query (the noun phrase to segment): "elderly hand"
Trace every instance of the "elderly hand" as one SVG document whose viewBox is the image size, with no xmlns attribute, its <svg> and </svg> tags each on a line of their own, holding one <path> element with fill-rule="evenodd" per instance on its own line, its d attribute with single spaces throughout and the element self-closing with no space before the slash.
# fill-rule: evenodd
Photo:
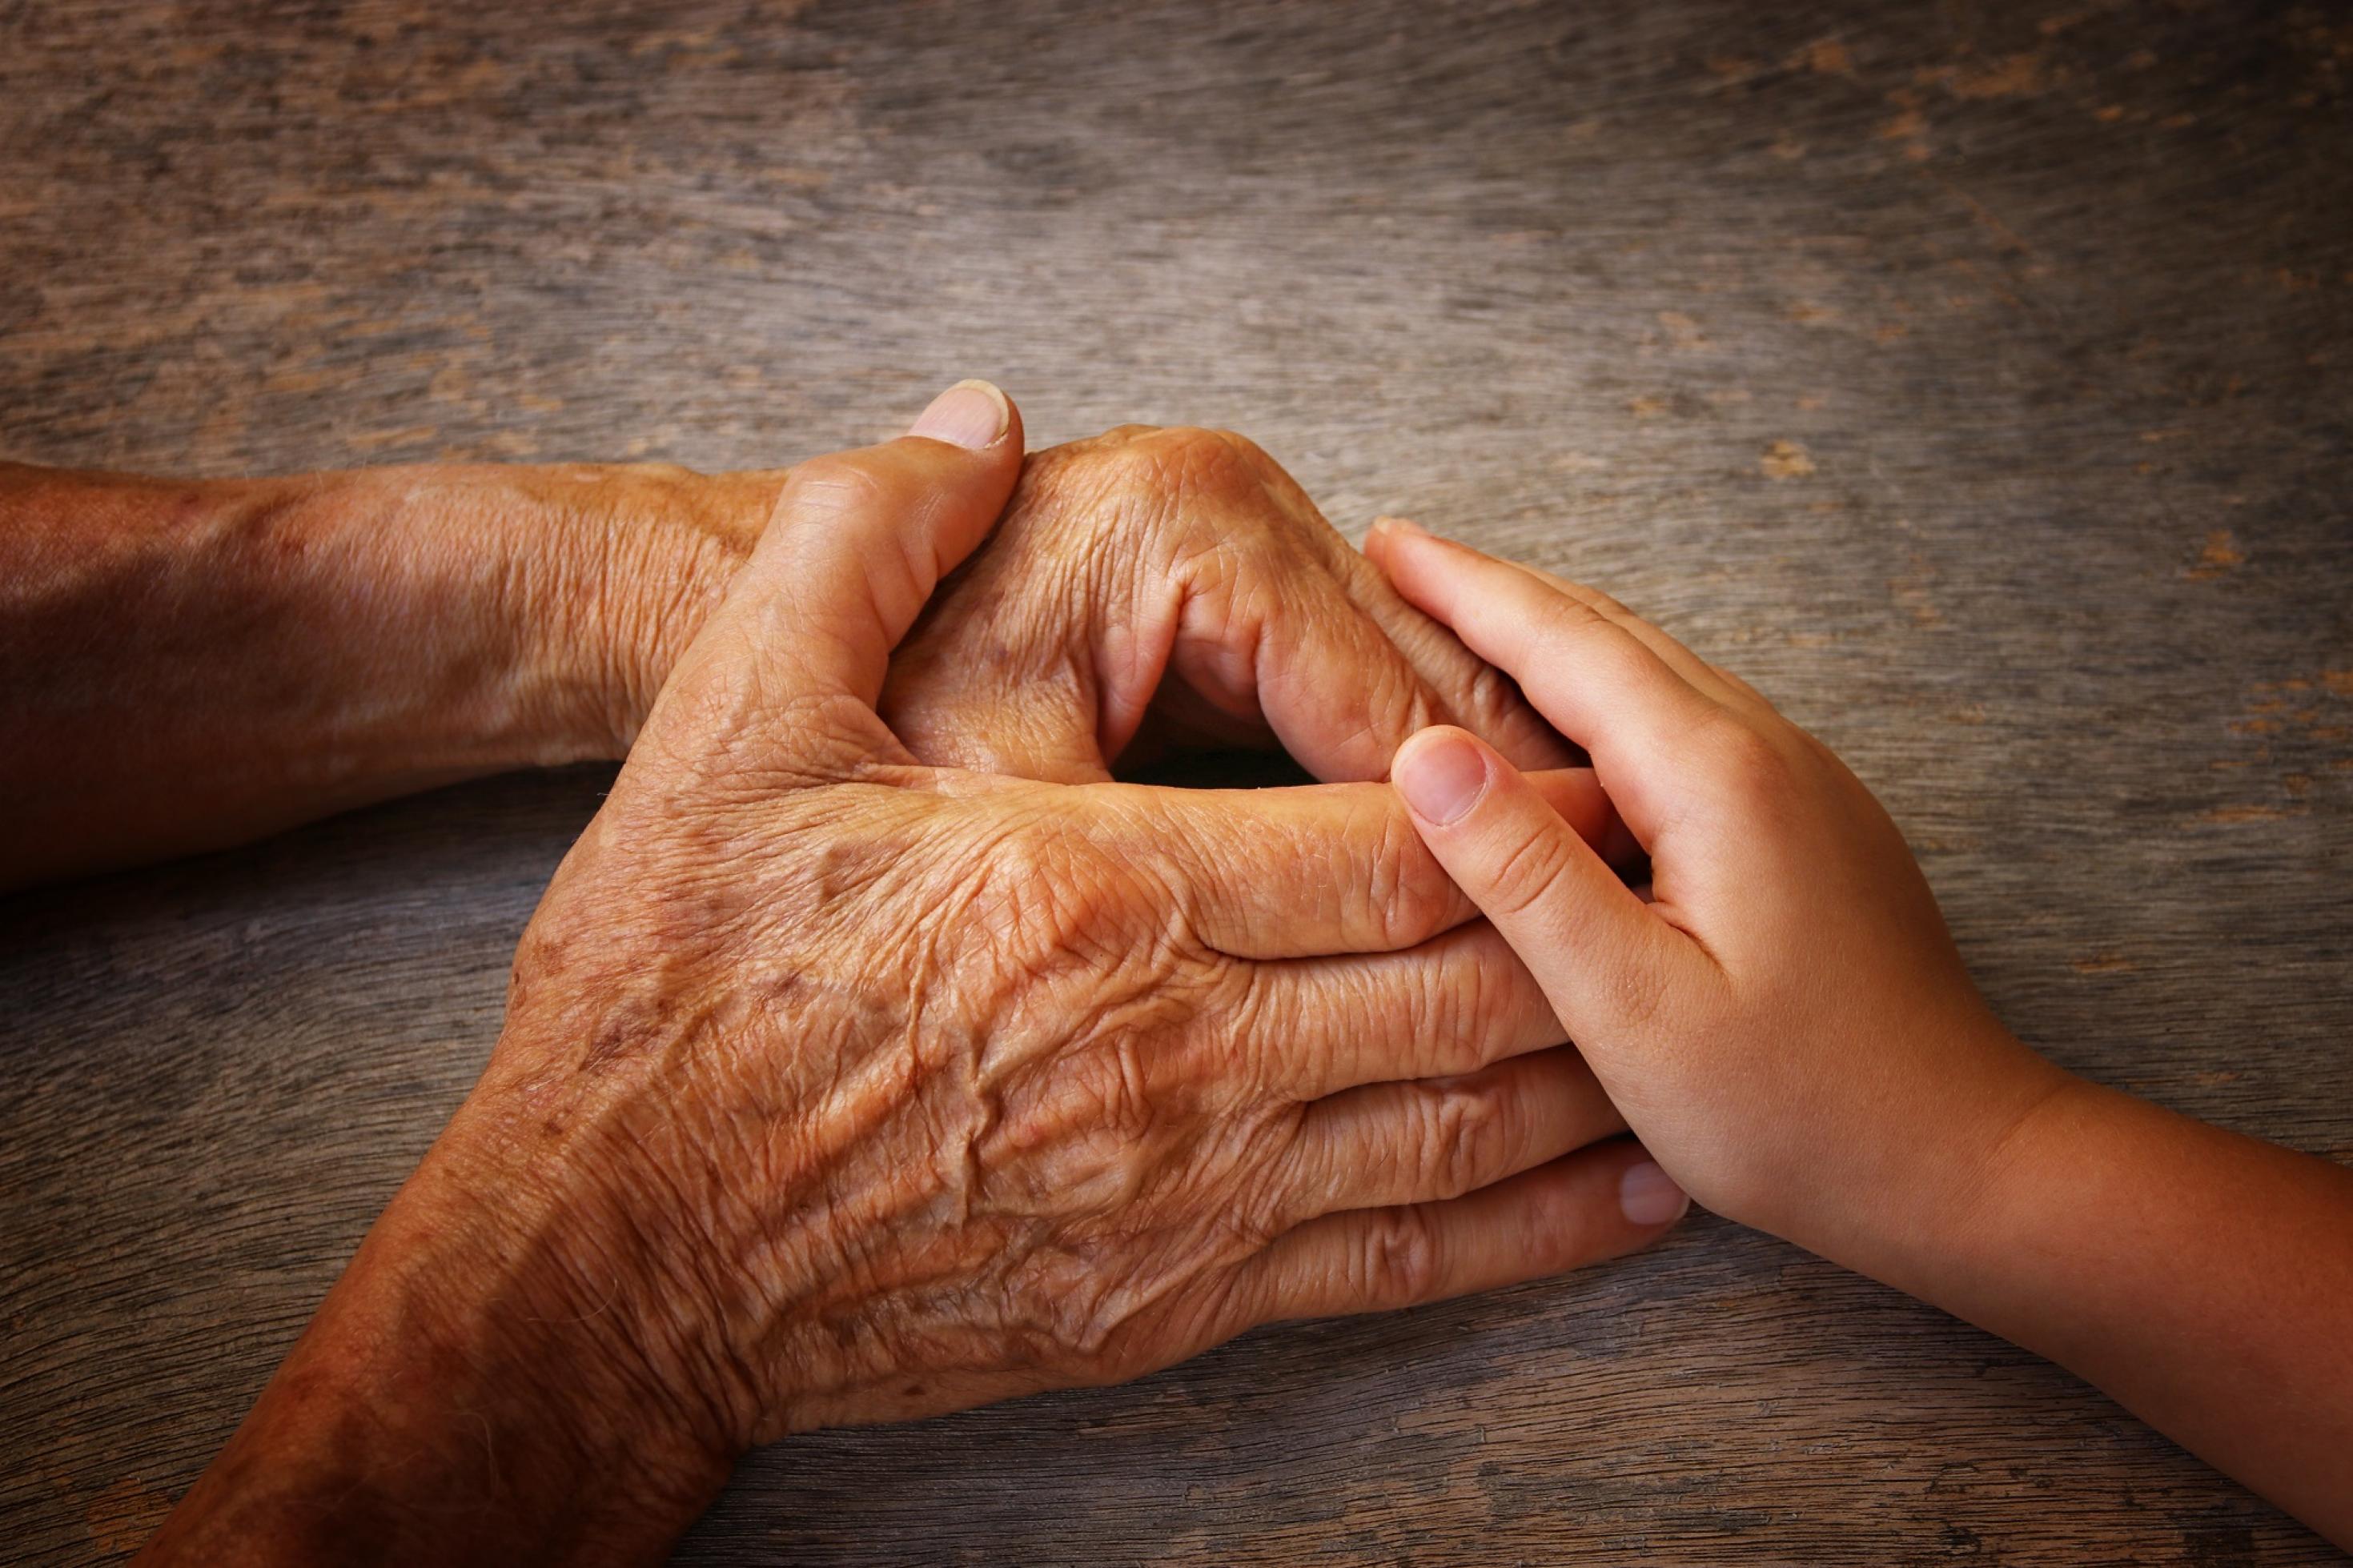
<svg viewBox="0 0 2353 1568">
<path fill-rule="evenodd" d="M 1472 729 L 1522 768 L 1558 768 L 1579 759 L 1498 673 L 1409 603 L 1326 521 L 1293 479 L 1252 443 L 1225 431 L 1131 426 L 1029 455 L 996 534 L 940 590 L 893 658 L 879 710 L 911 754 L 924 763 L 1053 782 L 1098 782 L 1188 747 L 1282 748 L 1318 778 L 1382 779 L 1395 748 L 1420 727 L 1446 721 Z M 615 651 L 608 747 L 620 755 L 681 647 L 758 534 L 776 476 L 627 468 L 637 495 L 665 476 L 695 527 L 546 531 L 550 542 L 596 541 L 603 563 L 546 573 L 603 617 L 593 640 Z"/>
<path fill-rule="evenodd" d="M 1229 793 L 1034 783 L 919 764 L 874 711 L 891 648 L 1005 503 L 1019 458 L 1018 421 L 995 390 L 966 386 L 935 402 L 911 439 L 797 468 L 760 547 L 669 681 L 606 805 L 561 868 L 520 946 L 505 1032 L 482 1080 L 371 1237 L 238 1436 L 168 1525 L 162 1549 L 332 1554 L 357 1540 L 400 1553 L 642 1555 L 659 1550 L 750 1445 L 820 1425 L 906 1418 L 1038 1389 L 1134 1377 L 1269 1320 L 1390 1307 L 1545 1274 L 1641 1245 L 1681 1213 L 1638 1147 L 1604 1139 L 1620 1125 L 1532 980 L 1437 868 L 1388 787 L 1366 784 Z M 1537 773 L 1536 788 L 1574 810 L 1588 778 Z"/>
</svg>

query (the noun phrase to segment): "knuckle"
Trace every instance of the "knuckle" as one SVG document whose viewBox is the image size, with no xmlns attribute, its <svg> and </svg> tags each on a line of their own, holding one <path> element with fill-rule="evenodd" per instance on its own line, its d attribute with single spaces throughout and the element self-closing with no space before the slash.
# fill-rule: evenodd
<svg viewBox="0 0 2353 1568">
<path fill-rule="evenodd" d="M 792 469 L 786 491 L 790 503 L 828 511 L 849 511 L 892 500 L 900 488 L 894 476 L 866 453 L 829 453 L 805 460 Z"/>
<path fill-rule="evenodd" d="M 1083 555 L 1107 548 L 1157 556 L 1169 549 L 1171 541 L 1193 531 L 1193 513 L 1202 497 L 1203 476 L 1215 473 L 1218 459 L 1201 448 L 1193 431 L 1132 425 L 1092 439 L 1050 449 L 1031 458 L 1008 521 L 1023 521 L 1034 518 L 1050 530 L 1060 549 Z"/>
<path fill-rule="evenodd" d="M 1485 1184 L 1487 1174 L 1497 1167 L 1497 1151 L 1508 1134 L 1508 1117 L 1504 1102 L 1493 1086 L 1469 1079 L 1427 1080 L 1415 1090 L 1412 1142 L 1419 1153 L 1421 1196 L 1439 1199 L 1454 1198 Z"/>
<path fill-rule="evenodd" d="M 1774 798 L 1787 786 L 1790 763 L 1772 740 L 1728 712 L 1720 711 L 1710 722 L 1706 743 L 1721 779 L 1737 800 L 1755 802 Z"/>
<path fill-rule="evenodd" d="M 1117 447 L 1098 448 L 1082 444 L 1050 449 L 1029 458 L 999 529 L 1017 529 L 1023 536 L 1040 535 L 1053 549 L 1085 549 L 1095 540 L 1118 534 L 1130 523 L 1130 509 L 1121 504 L 1127 464 Z"/>
<path fill-rule="evenodd" d="M 941 868 L 939 883 L 927 890 L 926 902 L 934 909 L 963 908 L 968 916 L 962 927 L 985 956 L 1002 963 L 1045 963 L 1061 955 L 1107 953 L 1126 941 L 1136 900 L 1132 881 L 1084 847 L 1039 831 L 1009 833 Z"/>
<path fill-rule="evenodd" d="M 1364 684 L 1364 694 L 1355 706 L 1366 733 L 1385 734 L 1400 740 L 1423 729 L 1461 719 L 1401 648 L 1366 623 L 1363 611 L 1335 590 L 1328 599 L 1308 601 L 1313 611 L 1342 625 L 1334 627 L 1353 656 L 1354 672 Z M 1465 681 L 1466 701 L 1474 684 Z M 1384 747 L 1384 762 L 1395 745 Z"/>
<path fill-rule="evenodd" d="M 1445 964 L 1431 966 L 1426 973 L 1418 1018 L 1412 1021 L 1419 1037 L 1439 1041 L 1435 1071 L 1459 1073 L 1474 1071 L 1485 1065 L 1485 1026 L 1493 1006 L 1493 991 L 1483 964 Z"/>
<path fill-rule="evenodd" d="M 1708 664 L 1707 668 L 1735 692 L 1756 707 L 1772 711 L 1772 704 L 1757 688 L 1737 673 L 1719 664 Z"/>
<path fill-rule="evenodd" d="M 1596 606 L 1567 599 L 1561 602 L 1568 615 L 1574 635 L 1584 640 L 1606 664 L 1606 674 L 1597 678 L 1619 684 L 1630 684 L 1653 678 L 1662 660 L 1636 630 Z"/>
<path fill-rule="evenodd" d="M 1302 1022 L 1293 1003 L 1263 978 L 1267 972 L 1259 965 L 1218 965 L 1211 969 L 1203 1016 L 1201 1071 L 1235 1095 L 1251 1097 L 1272 1092 L 1273 1063 L 1282 1054 L 1277 1043 L 1297 1038 Z"/>
<path fill-rule="evenodd" d="M 1231 466 L 1254 467 L 1265 459 L 1261 449 L 1246 437 L 1228 428 L 1188 426 L 1172 426 L 1168 434 L 1183 437 L 1187 450 L 1211 466 L 1221 468 Z"/>
<path fill-rule="evenodd" d="M 1259 1163 L 1229 1185 L 1220 1216 L 1225 1233 L 1242 1255 L 1254 1255 L 1263 1251 L 1285 1233 L 1327 1210 L 1327 1173 L 1313 1163 L 1314 1159 L 1300 1134 L 1302 1113 L 1295 1105 L 1274 1112 L 1280 1153 Z"/>
<path fill-rule="evenodd" d="M 1466 716 L 1473 721 L 1472 726 L 1497 732 L 1503 721 L 1525 710 L 1526 705 L 1519 682 L 1504 670 L 1482 662 L 1476 667 L 1465 683 L 1461 699 Z"/>
<path fill-rule="evenodd" d="M 1091 902 L 1090 878 L 1071 875 L 1073 868 L 1060 864 L 1046 842 L 1029 833 L 1012 833 L 989 845 L 980 876 L 987 891 L 1007 901 L 1006 913 L 1025 924 L 1042 919 L 1051 920 L 1054 938 L 1069 937 L 1086 923 L 1083 914 L 1072 921 L 1072 905 Z"/>
<path fill-rule="evenodd" d="M 1617 598 L 1600 590 L 1586 584 L 1557 579 L 1565 592 L 1603 619 L 1620 623 L 1630 622 L 1639 619 L 1631 610 Z"/>
<path fill-rule="evenodd" d="M 1575 593 L 1564 593 L 1550 597 L 1550 610 L 1556 623 L 1573 631 L 1620 631 L 1600 610 L 1586 598 Z"/>
<path fill-rule="evenodd" d="M 1434 1292 L 1440 1278 L 1439 1247 L 1432 1225 L 1423 1210 L 1409 1205 L 1377 1212 L 1366 1217 L 1354 1261 L 1356 1294 L 1364 1301 L 1400 1303 L 1421 1300 Z"/>
<path fill-rule="evenodd" d="M 1571 851 L 1567 832 L 1542 824 L 1528 830 L 1499 857 L 1487 879 L 1488 888 L 1480 903 L 1492 919 L 1510 920 L 1556 898 L 1564 888 L 1571 868 Z"/>
<path fill-rule="evenodd" d="M 1191 498 L 1230 499 L 1254 493 L 1260 489 L 1259 466 L 1263 458 L 1255 446 L 1232 432 L 1192 426 L 1175 426 L 1159 429 L 1131 443 L 1126 451 L 1151 467 L 1154 479 Z"/>
<path fill-rule="evenodd" d="M 1600 1245 L 1607 1235 L 1616 1232 L 1616 1221 L 1600 1219 L 1589 1191 L 1554 1184 L 1544 1184 L 1532 1190 L 1527 1202 L 1517 1206 L 1513 1224 L 1514 1239 L 1519 1252 L 1543 1273 L 1558 1272 L 1596 1259 L 1612 1249 Z"/>
<path fill-rule="evenodd" d="M 1069 442 L 1037 454 L 1032 460 L 1075 458 L 1094 455 L 1134 445 L 1158 433 L 1163 427 L 1138 422 L 1126 422 L 1108 428 L 1096 436 Z"/>
<path fill-rule="evenodd" d="M 1372 940 L 1387 952 L 1415 946 L 1437 933 L 1451 903 L 1448 882 L 1401 811 L 1388 811 L 1379 816 L 1369 846 L 1371 875 L 1358 884 L 1366 904 L 1366 924 Z"/>
</svg>

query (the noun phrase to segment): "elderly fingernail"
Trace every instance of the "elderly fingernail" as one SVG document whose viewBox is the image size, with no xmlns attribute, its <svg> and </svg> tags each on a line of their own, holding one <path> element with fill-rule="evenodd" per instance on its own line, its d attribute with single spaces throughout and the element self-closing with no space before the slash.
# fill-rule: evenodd
<svg viewBox="0 0 2353 1568">
<path fill-rule="evenodd" d="M 1461 732 L 1440 731 L 1409 742 L 1393 763 L 1392 781 L 1411 809 L 1427 820 L 1444 826 L 1456 821 L 1468 812 L 1486 783 L 1486 763 L 1478 747 Z"/>
<path fill-rule="evenodd" d="M 910 436 L 935 439 L 970 449 L 983 449 L 992 445 L 1005 433 L 1009 422 L 1008 405 L 1003 394 L 989 382 L 966 379 L 937 395 L 908 430 Z"/>
<path fill-rule="evenodd" d="M 1680 1217 L 1688 1210 L 1690 1198 L 1656 1163 L 1645 1160 L 1631 1165 L 1620 1175 L 1618 1197 L 1623 1215 L 1630 1224 L 1641 1226 L 1663 1225 Z"/>
</svg>

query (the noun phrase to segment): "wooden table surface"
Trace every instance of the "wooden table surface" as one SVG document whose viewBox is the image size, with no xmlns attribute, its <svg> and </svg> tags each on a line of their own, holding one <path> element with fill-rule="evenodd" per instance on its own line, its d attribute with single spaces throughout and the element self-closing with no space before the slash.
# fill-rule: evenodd
<svg viewBox="0 0 2353 1568">
<path fill-rule="evenodd" d="M 39 462 L 228 474 L 449 456 L 769 464 L 877 437 L 958 374 L 992 374 L 1022 397 L 1040 445 L 1128 420 L 1228 424 L 1265 444 L 1352 533 L 1388 509 L 1601 584 L 1750 677 L 1852 760 L 1912 835 L 1979 979 L 2010 1023 L 2064 1064 L 2232 1127 L 2353 1161 L 2353 21 L 2343 7 L 2066 0 L 1957 4 L 918 5 L 18 4 L 0 4 L 0 455 Z M 681 1552 L 689 1563 L 2036 1562 L 2280 1563 L 2331 1560 L 2318 1540 L 2037 1359 L 1774 1241 L 1704 1216 L 1648 1257 L 1406 1316 L 1267 1331 L 1140 1384 L 796 1442 L 755 1457 Z M 214 1450 L 488 1054 L 512 942 L 608 774 L 588 770 L 452 790 L 236 852 L 0 903 L 0 1562 L 97 1562 L 132 1546 Z"/>
</svg>

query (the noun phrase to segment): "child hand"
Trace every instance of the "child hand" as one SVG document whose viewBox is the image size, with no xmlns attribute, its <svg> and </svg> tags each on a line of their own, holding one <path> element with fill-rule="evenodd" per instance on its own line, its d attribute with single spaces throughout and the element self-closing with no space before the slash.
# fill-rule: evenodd
<svg viewBox="0 0 2353 1568">
<path fill-rule="evenodd" d="M 1516 679 L 1535 709 L 1591 755 L 1599 781 L 1651 862 L 1651 901 L 1629 888 L 1493 750 L 1460 728 L 1424 729 L 1398 752 L 1391 775 L 1433 854 L 1521 955 L 1627 1121 L 1668 1173 L 1707 1207 L 1851 1262 L 1880 1239 L 1960 1224 L 1980 1173 L 2030 1110 L 2071 1079 L 2008 1035 L 1980 1001 L 1902 835 L 1867 789 L 1827 748 L 1778 714 L 1762 697 L 1601 594 L 1384 520 L 1366 546 L 1406 599 L 1452 629 L 1472 650 Z"/>
<path fill-rule="evenodd" d="M 1471 651 L 1515 678 L 1535 709 L 1590 753 L 1600 784 L 1651 860 L 1654 899 L 1646 904 L 1487 746 L 1457 728 L 1424 729 L 1398 751 L 1391 775 L 1430 850 L 1525 963 L 1605 1089 L 1661 1167 L 1701 1202 L 1915 1294 L 2079 1372 L 2160 1429 L 2343 1545 L 2353 1547 L 2353 1349 L 2344 1303 L 2353 1297 L 2353 1171 L 2202 1124 L 2064 1073 L 2030 1052 L 1992 1018 L 1968 980 L 1925 882 L 1892 822 L 1852 773 L 1754 692 L 1599 594 L 1389 523 L 1366 546 L 1406 599 L 1452 628 Z"/>
</svg>

